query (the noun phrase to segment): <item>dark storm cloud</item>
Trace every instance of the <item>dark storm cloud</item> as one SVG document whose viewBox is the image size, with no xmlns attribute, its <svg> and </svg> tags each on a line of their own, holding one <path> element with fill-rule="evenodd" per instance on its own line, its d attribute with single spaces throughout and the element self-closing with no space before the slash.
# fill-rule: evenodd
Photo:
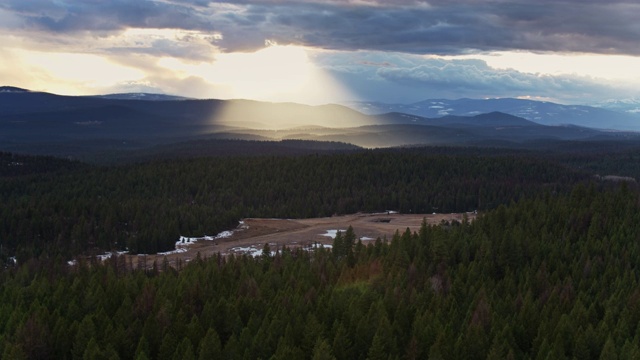
<svg viewBox="0 0 640 360">
<path fill-rule="evenodd" d="M 0 4 L 0 9 L 14 13 L 22 19 L 25 26 L 55 32 L 100 31 L 117 31 L 128 27 L 149 28 L 174 28 L 220 32 L 223 36 L 220 46 L 229 51 L 255 49 L 263 46 L 266 38 L 285 44 L 293 43 L 331 49 L 350 50 L 360 49 L 437 54 L 454 54 L 501 50 L 514 50 L 640 54 L 640 4 L 629 1 L 585 1 L 581 0 L 561 1 L 449 1 L 439 0 L 427 2 L 403 1 L 386 2 L 310 1 L 162 1 L 141 0 L 135 1 L 76 1 L 72 2 L 8 0 Z"/>
<path fill-rule="evenodd" d="M 640 54 L 640 4 L 632 2 L 615 2 L 573 1 L 438 1 L 427 4 L 404 2 L 382 3 L 378 6 L 336 3 L 264 1 L 251 4 L 242 1 L 240 19 L 261 13 L 261 21 L 253 22 L 249 27 L 228 17 L 221 30 L 232 29 L 237 33 L 250 36 L 256 32 L 284 43 L 295 43 L 333 49 L 348 50 L 362 49 L 437 54 L 454 54 L 502 50 L 552 51 L 630 54 Z M 227 48 L 233 48 L 233 43 L 227 43 Z"/>
<path fill-rule="evenodd" d="M 377 50 L 419 53 L 458 53 L 469 49 L 468 42 L 479 43 L 472 34 L 465 34 L 465 28 L 473 24 L 477 27 L 482 27 L 496 31 L 490 24 L 481 24 L 484 20 L 472 14 L 444 14 L 440 11 L 418 8 L 357 6 L 314 4 L 288 5 L 248 5 L 243 15 L 266 14 L 262 22 L 246 27 L 242 24 L 226 23 L 222 31 L 226 35 L 225 27 L 233 28 L 237 35 L 252 37 L 256 33 L 281 43 L 299 44 L 339 50 Z M 234 49 L 234 43 L 224 42 L 227 48 Z"/>
<path fill-rule="evenodd" d="M 195 6 L 185 6 L 148 0 L 132 1 L 121 0 L 111 1 L 94 0 L 90 1 L 74 1 L 70 2 L 39 0 L 29 1 L 9 0 L 0 4 L 0 8 L 16 13 L 23 20 L 24 29 L 36 29 L 60 33 L 94 31 L 116 31 L 131 27 L 144 28 L 181 28 L 188 29 L 202 27 L 207 24 L 197 12 Z"/>
</svg>

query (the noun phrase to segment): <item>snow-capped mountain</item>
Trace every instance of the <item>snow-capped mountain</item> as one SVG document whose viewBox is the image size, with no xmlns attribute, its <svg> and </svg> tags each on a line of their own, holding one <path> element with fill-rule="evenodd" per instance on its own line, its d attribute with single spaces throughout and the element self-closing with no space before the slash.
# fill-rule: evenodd
<svg viewBox="0 0 640 360">
<path fill-rule="evenodd" d="M 628 99 L 616 99 L 608 100 L 595 105 L 602 108 L 619 112 L 622 112 L 634 115 L 640 115 L 640 99 L 636 98 L 632 98 Z"/>
<path fill-rule="evenodd" d="M 470 116 L 497 111 L 516 116 L 544 125 L 573 125 L 604 129 L 627 130 L 633 130 L 640 131 L 640 112 L 622 111 L 615 109 L 610 104 L 610 108 L 580 105 L 565 105 L 549 102 L 510 98 L 488 99 L 468 99 L 464 98 L 455 100 L 439 99 L 432 99 L 410 104 L 389 104 L 377 102 L 351 102 L 346 105 L 366 114 L 380 114 L 392 112 L 398 112 L 432 118 L 450 115 L 463 116 Z M 640 108 L 640 102 L 637 106 Z"/>
</svg>

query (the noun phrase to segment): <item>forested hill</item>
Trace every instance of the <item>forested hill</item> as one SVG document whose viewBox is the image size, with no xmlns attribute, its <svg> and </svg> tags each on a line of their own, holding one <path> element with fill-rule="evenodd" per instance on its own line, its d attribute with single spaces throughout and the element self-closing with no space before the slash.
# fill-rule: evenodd
<svg viewBox="0 0 640 360">
<path fill-rule="evenodd" d="M 338 105 L 310 106 L 292 103 L 274 103 L 244 100 L 196 100 L 152 95 L 132 98 L 130 94 L 123 97 L 64 96 L 4 87 L 0 91 L 0 151 L 67 157 L 88 161 L 101 162 L 105 159 L 152 156 L 166 147 L 188 152 L 185 148 L 195 142 L 197 147 L 206 149 L 220 149 L 224 152 L 231 152 L 217 143 L 221 139 L 267 140 L 308 140 L 347 143 L 360 147 L 373 148 L 422 145 L 491 146 L 525 147 L 532 141 L 582 140 L 596 141 L 603 140 L 640 142 L 640 134 L 630 131 L 605 131 L 596 129 L 612 123 L 604 120 L 586 123 L 569 121 L 568 119 L 583 119 L 584 112 L 577 108 L 567 109 L 574 117 L 560 118 L 567 120 L 551 126 L 545 125 L 493 109 L 456 115 L 444 113 L 433 119 L 400 112 L 387 112 L 377 116 L 366 115 L 350 108 Z M 635 129 L 632 123 L 619 129 Z M 233 150 L 247 153 L 245 149 L 233 147 Z M 337 145 L 337 150 L 343 149 L 344 145 Z M 223 143 L 230 147 L 238 144 Z"/>
<path fill-rule="evenodd" d="M 285 157 L 202 158 L 186 160 L 167 160 L 121 166 L 85 166 L 73 171 L 7 177 L 0 181 L 0 239 L 4 258 L 17 255 L 19 261 L 44 254 L 68 257 L 87 252 L 127 249 L 134 253 L 153 253 L 172 249 L 179 236 L 203 236 L 234 228 L 243 217 L 303 218 L 393 209 L 405 213 L 455 212 L 491 209 L 521 198 L 546 193 L 565 193 L 576 183 L 587 180 L 591 175 L 548 161 L 525 156 L 438 155 L 419 150 L 393 151 L 366 151 L 355 153 Z"/>
<path fill-rule="evenodd" d="M 419 232 L 398 234 L 388 244 L 380 241 L 365 247 L 360 242 L 345 249 L 350 256 L 320 250 L 314 254 L 284 250 L 274 256 L 214 258 L 194 261 L 181 271 L 122 272 L 116 261 L 70 270 L 65 263 L 45 258 L 25 264 L 15 271 L 3 272 L 0 290 L 0 351 L 5 359 L 81 358 L 136 359 L 468 359 L 639 359 L 640 292 L 638 288 L 637 260 L 640 255 L 640 211 L 637 192 L 624 186 L 610 192 L 580 185 L 567 195 L 540 195 L 490 211 L 476 221 L 445 227 L 424 225 Z"/>
</svg>

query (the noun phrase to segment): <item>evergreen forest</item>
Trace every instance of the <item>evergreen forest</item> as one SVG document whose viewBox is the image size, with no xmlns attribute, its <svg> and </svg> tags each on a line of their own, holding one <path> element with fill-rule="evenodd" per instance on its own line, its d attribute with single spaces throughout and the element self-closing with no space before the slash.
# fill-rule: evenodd
<svg viewBox="0 0 640 360">
<path fill-rule="evenodd" d="M 638 150 L 631 149 L 603 154 L 596 151 L 568 154 L 492 149 L 419 148 L 288 155 L 258 155 L 167 158 L 107 165 L 90 164 L 54 158 L 0 153 L 0 354 L 6 359 L 640 359 L 640 189 L 636 186 Z M 273 254 L 267 248 L 260 257 L 226 255 L 200 257 L 177 270 L 165 264 L 134 270 L 121 267 L 117 256 L 101 263 L 90 256 L 102 251 L 127 249 L 133 253 L 151 253 L 171 249 L 180 235 L 200 236 L 232 228 L 244 217 L 303 218 L 389 210 L 412 213 L 479 211 L 477 220 L 429 225 L 425 221 L 417 232 L 399 228 L 395 235 L 363 244 L 351 228 L 335 237 L 333 247 L 312 252 L 286 247 Z M 66 262 L 73 257 L 81 260 L 72 267 Z M 605 175 L 616 175 L 615 181 L 606 180 Z"/>
<path fill-rule="evenodd" d="M 588 175 L 548 161 L 524 156 L 483 157 L 479 156 L 433 154 L 408 151 L 369 151 L 343 154 L 290 156 L 213 157 L 151 161 L 139 164 L 100 166 L 64 162 L 51 158 L 27 158 L 17 161 L 5 153 L 6 174 L 0 180 L 0 239 L 5 260 L 9 256 L 17 256 L 20 262 L 45 252 L 50 256 L 60 255 L 65 257 L 96 251 L 127 249 L 134 253 L 153 253 L 171 250 L 180 236 L 204 236 L 233 228 L 245 217 L 307 218 L 364 212 L 394 210 L 405 213 L 457 212 L 489 209 L 529 195 L 545 192 L 567 192 L 574 183 L 587 179 Z M 38 171 L 32 174 L 18 174 L 15 168 L 32 167 Z"/>
</svg>

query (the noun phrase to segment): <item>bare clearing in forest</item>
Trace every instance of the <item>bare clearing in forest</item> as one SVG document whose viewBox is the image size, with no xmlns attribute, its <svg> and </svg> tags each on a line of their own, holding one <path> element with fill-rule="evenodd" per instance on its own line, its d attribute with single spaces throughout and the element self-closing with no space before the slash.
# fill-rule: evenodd
<svg viewBox="0 0 640 360">
<path fill-rule="evenodd" d="M 346 231 L 347 227 L 352 226 L 356 235 L 365 244 L 378 238 L 386 237 L 390 240 L 396 231 L 403 232 L 408 228 L 413 232 L 417 232 L 424 218 L 428 224 L 438 224 L 444 221 L 457 221 L 462 222 L 465 213 L 439 214 L 402 214 L 390 213 L 360 214 L 306 219 L 276 219 L 250 218 L 244 219 L 240 226 L 227 237 L 210 240 L 201 239 L 194 243 L 184 247 L 178 246 L 179 252 L 169 254 L 147 255 L 124 255 L 136 266 L 143 263 L 148 267 L 152 265 L 155 260 L 160 267 L 166 257 L 170 264 L 175 266 L 179 260 L 185 263 L 195 258 L 199 252 L 202 257 L 211 257 L 218 253 L 225 254 L 259 254 L 267 242 L 273 252 L 285 246 L 290 247 L 303 247 L 307 248 L 316 245 L 331 245 L 336 231 Z M 466 213 L 467 219 L 472 220 L 477 216 L 473 213 Z"/>
</svg>

